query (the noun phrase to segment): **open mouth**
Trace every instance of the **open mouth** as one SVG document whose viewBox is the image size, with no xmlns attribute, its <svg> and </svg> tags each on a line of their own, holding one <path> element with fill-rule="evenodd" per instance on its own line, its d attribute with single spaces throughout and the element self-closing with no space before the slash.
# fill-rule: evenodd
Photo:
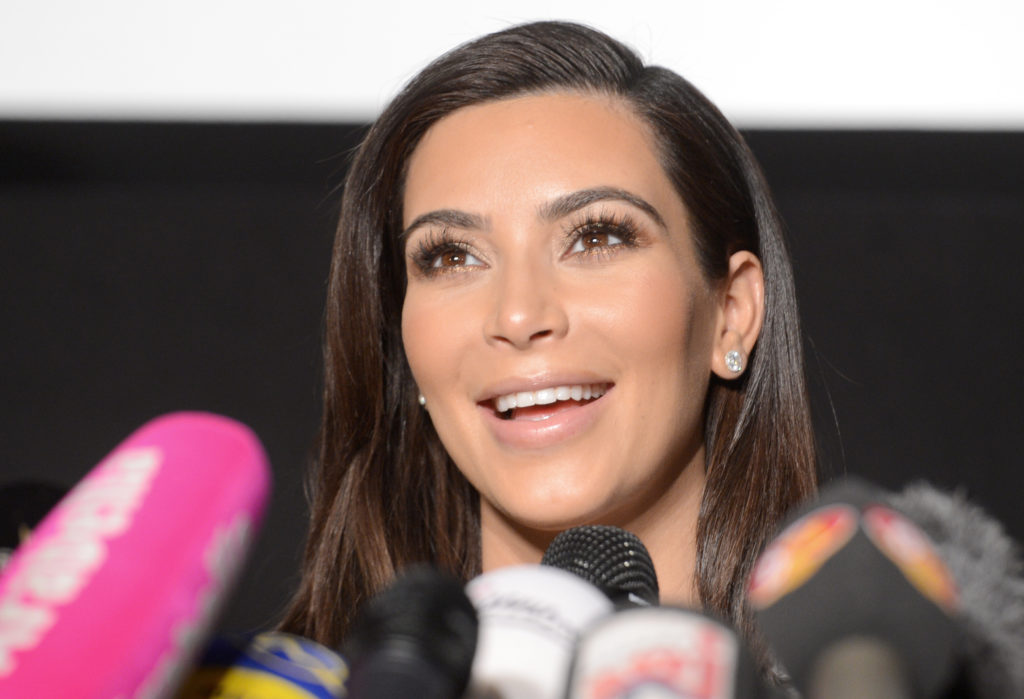
<svg viewBox="0 0 1024 699">
<path fill-rule="evenodd" d="M 532 420 L 542 420 L 569 407 L 585 405 L 601 397 L 611 388 L 612 384 L 605 383 L 556 386 L 535 391 L 512 393 L 495 397 L 489 401 L 498 417 L 505 420 L 523 419 Z"/>
</svg>

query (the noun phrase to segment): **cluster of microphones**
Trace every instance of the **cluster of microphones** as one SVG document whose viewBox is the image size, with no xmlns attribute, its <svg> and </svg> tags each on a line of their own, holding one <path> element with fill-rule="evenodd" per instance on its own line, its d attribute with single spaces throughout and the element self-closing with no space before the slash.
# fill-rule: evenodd
<svg viewBox="0 0 1024 699">
<path fill-rule="evenodd" d="M 722 620 L 701 611 L 659 603 L 658 583 L 651 558 L 636 535 L 611 526 L 582 526 L 558 534 L 538 564 L 490 570 L 465 584 L 427 565 L 410 567 L 359 609 L 345 642 L 333 649 L 282 631 L 210 639 L 210 630 L 237 577 L 270 492 L 269 468 L 263 448 L 251 430 L 228 418 L 202 413 L 176 413 L 153 420 L 132 434 L 51 509 L 0 570 L 0 698 L 302 699 L 403 697 L 487 699 L 627 699 L 762 697 L 853 698 L 1014 697 L 1024 690 L 1023 650 L 1017 646 L 1024 623 L 1024 589 L 1014 549 L 996 525 L 967 504 L 928 489 L 893 495 L 856 480 L 842 480 L 794 513 L 758 559 L 750 576 L 748 599 L 781 685 L 765 678 L 740 635 Z"/>
</svg>

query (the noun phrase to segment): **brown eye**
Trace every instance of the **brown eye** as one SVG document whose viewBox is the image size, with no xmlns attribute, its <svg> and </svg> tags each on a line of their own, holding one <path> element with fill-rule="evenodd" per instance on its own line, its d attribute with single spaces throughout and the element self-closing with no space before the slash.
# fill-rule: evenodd
<svg viewBox="0 0 1024 699">
<path fill-rule="evenodd" d="M 431 266 L 436 269 L 439 268 L 454 268 L 468 266 L 477 266 L 482 265 L 479 259 L 464 250 L 457 248 L 451 248 L 437 254 Z"/>
<path fill-rule="evenodd" d="M 587 231 L 579 235 L 569 252 L 572 253 L 584 253 L 623 244 L 623 237 L 609 231 L 603 227 L 599 229 Z"/>
<path fill-rule="evenodd" d="M 434 266 L 443 267 L 461 266 L 465 260 L 464 254 L 460 252 L 448 252 L 439 256 Z"/>
<path fill-rule="evenodd" d="M 409 254 L 410 259 L 418 270 L 426 277 L 450 273 L 460 273 L 469 269 L 484 267 L 484 262 L 470 250 L 473 250 L 468 243 L 454 236 L 447 230 L 432 231 L 421 238 Z"/>
<path fill-rule="evenodd" d="M 587 234 L 581 238 L 580 242 L 583 248 L 592 248 L 621 243 L 616 237 L 604 232 Z"/>
</svg>

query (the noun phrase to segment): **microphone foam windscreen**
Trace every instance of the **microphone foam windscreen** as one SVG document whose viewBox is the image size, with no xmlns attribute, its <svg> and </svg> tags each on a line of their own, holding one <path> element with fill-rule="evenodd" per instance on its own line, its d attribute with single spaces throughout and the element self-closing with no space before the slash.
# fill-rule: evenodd
<svg viewBox="0 0 1024 699">
<path fill-rule="evenodd" d="M 964 631 L 963 663 L 965 676 L 959 681 L 969 686 L 960 693 L 981 699 L 998 699 L 1011 696 L 1024 696 L 1024 564 L 1017 544 L 1007 533 L 1001 524 L 977 505 L 968 501 L 963 493 L 946 493 L 922 481 L 888 496 L 888 502 L 905 514 L 930 537 L 955 580 L 960 592 L 960 617 Z"/>
<path fill-rule="evenodd" d="M 618 527 L 599 525 L 586 525 L 572 528 L 559 533 L 547 548 L 540 563 L 573 573 L 594 585 L 618 604 L 658 605 L 659 589 L 653 562 L 646 548 L 637 536 Z"/>
</svg>

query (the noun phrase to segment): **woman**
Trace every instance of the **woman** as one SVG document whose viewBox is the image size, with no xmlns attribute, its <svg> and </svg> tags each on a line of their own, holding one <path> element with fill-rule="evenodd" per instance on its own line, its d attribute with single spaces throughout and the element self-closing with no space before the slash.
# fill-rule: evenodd
<svg viewBox="0 0 1024 699">
<path fill-rule="evenodd" d="M 327 306 L 324 409 L 302 583 L 282 626 L 331 645 L 343 638 L 354 610 L 407 564 L 427 560 L 466 579 L 505 564 L 536 562 L 558 530 L 585 523 L 615 524 L 637 533 L 652 553 L 665 601 L 702 605 L 750 631 L 743 588 L 753 560 L 786 510 L 815 490 L 815 469 L 792 278 L 778 218 L 757 165 L 742 139 L 711 103 L 683 79 L 663 68 L 647 67 L 625 46 L 589 28 L 565 23 L 535 23 L 498 32 L 458 48 L 426 67 L 391 103 L 369 132 L 348 173 L 332 263 Z"/>
</svg>

